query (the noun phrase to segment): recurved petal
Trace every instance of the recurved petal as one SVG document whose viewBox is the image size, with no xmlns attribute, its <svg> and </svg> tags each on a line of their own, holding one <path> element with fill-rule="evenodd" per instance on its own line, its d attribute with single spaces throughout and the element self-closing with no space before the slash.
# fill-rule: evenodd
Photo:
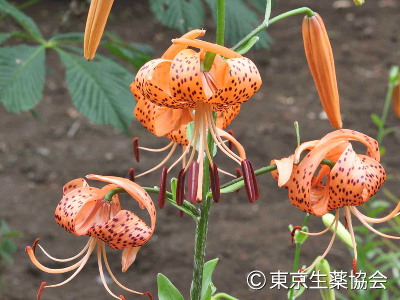
<svg viewBox="0 0 400 300">
<path fill-rule="evenodd" d="M 229 72 L 226 71 L 223 85 L 210 97 L 205 102 L 225 107 L 237 104 L 240 104 L 249 100 L 252 95 L 260 88 L 262 82 L 261 77 L 255 64 L 249 59 L 244 57 L 225 60 L 229 66 Z"/>
<path fill-rule="evenodd" d="M 339 98 L 333 55 L 329 39 L 323 22 L 321 18 L 317 13 L 311 17 L 306 16 L 303 21 L 302 29 L 305 52 L 309 67 L 315 82 L 317 90 L 321 100 L 324 109 L 332 126 L 337 129 L 342 127 Z"/>
<path fill-rule="evenodd" d="M 161 58 L 165 59 L 169 59 L 171 60 L 181 51 L 187 48 L 187 46 L 183 45 L 176 44 L 172 44 L 165 52 Z M 194 29 L 183 35 L 181 38 L 185 38 L 188 39 L 193 40 L 200 36 L 204 36 L 206 32 L 206 30 Z"/>
<path fill-rule="evenodd" d="M 96 201 L 94 200 L 99 199 L 99 189 L 92 187 L 82 187 L 73 190 L 63 196 L 63 197 L 57 206 L 55 212 L 55 220 L 58 224 L 69 232 L 78 235 L 85 235 L 86 233 L 77 234 L 76 229 L 76 217 L 79 212 L 85 207 L 85 211 L 89 211 L 89 206 L 84 207 L 86 203 Z"/>
<path fill-rule="evenodd" d="M 63 195 L 65 195 L 72 191 L 72 190 L 83 187 L 87 187 L 89 186 L 86 181 L 86 180 L 82 178 L 79 178 L 72 180 L 63 186 Z"/>
<path fill-rule="evenodd" d="M 304 211 L 315 215 L 320 216 L 328 212 L 327 205 L 328 205 L 329 197 L 327 187 L 321 183 L 312 186 L 314 175 L 320 164 L 320 163 L 327 153 L 342 143 L 346 143 L 346 141 L 340 140 L 335 140 L 330 143 L 327 143 L 311 150 L 299 164 L 290 179 L 285 185 L 289 191 L 289 198 L 294 206 Z"/>
<path fill-rule="evenodd" d="M 221 111 L 219 111 L 218 110 L 216 123 L 217 127 L 223 129 L 230 125 L 230 124 L 233 120 L 239 113 L 241 108 L 239 104 L 238 105 L 234 105 L 230 106 L 226 109 Z"/>
<path fill-rule="evenodd" d="M 368 156 L 362 155 L 357 155 L 362 161 L 363 166 L 364 164 L 365 174 L 365 189 L 363 193 L 364 202 L 365 202 L 378 191 L 381 185 L 385 182 L 386 178 L 386 173 L 384 169 L 381 164 L 372 158 Z"/>
<path fill-rule="evenodd" d="M 271 165 L 276 164 L 277 168 L 277 170 L 271 172 L 271 174 L 278 182 L 278 186 L 281 187 L 285 185 L 289 180 L 292 175 L 292 172 L 295 167 L 295 169 L 298 167 L 293 165 L 294 161 L 294 157 L 292 154 L 291 156 L 277 160 L 272 160 L 270 164 Z"/>
<path fill-rule="evenodd" d="M 119 177 L 112 176 L 108 176 L 96 175 L 92 174 L 86 176 L 86 178 L 111 183 L 116 185 L 122 188 L 132 196 L 134 200 L 138 202 L 141 208 L 146 208 L 150 216 L 151 220 L 151 229 L 154 230 L 155 228 L 156 216 L 156 212 L 154 204 L 151 198 L 147 192 L 139 185 L 137 183 L 133 182 L 128 179 Z"/>
<path fill-rule="evenodd" d="M 374 139 L 362 133 L 358 132 L 354 130 L 346 129 L 341 129 L 332 132 L 326 135 L 318 142 L 317 146 L 324 144 L 336 139 L 344 139 L 355 140 L 360 142 L 366 146 L 368 150 L 367 155 L 373 158 L 379 162 L 380 160 L 380 154 L 378 142 Z"/>
<path fill-rule="evenodd" d="M 91 0 L 85 31 L 84 40 L 84 57 L 88 60 L 92 60 L 94 57 L 102 36 L 111 8 L 113 4 L 114 0 Z"/>
<path fill-rule="evenodd" d="M 330 172 L 329 191 L 330 200 L 328 204 L 329 210 L 335 209 L 346 206 L 355 206 L 364 203 L 363 197 L 362 196 L 366 180 L 366 174 L 363 162 L 361 160 L 354 151 L 350 143 L 346 148 Z"/>
<path fill-rule="evenodd" d="M 132 264 L 135 261 L 137 254 L 141 247 L 128 247 L 130 248 L 125 248 L 122 253 L 122 258 L 121 262 L 122 266 L 122 272 L 126 272 L 126 271 Z"/>
<path fill-rule="evenodd" d="M 175 57 L 172 63 L 169 76 L 170 80 L 170 88 L 172 97 L 176 103 L 187 103 L 185 107 L 194 107 L 196 101 L 201 101 L 205 100 L 205 86 L 203 83 L 202 73 L 200 67 L 200 54 L 190 49 L 185 49 L 178 53 Z"/>
<path fill-rule="evenodd" d="M 101 239 L 111 247 L 115 249 L 122 249 L 130 247 L 136 247 L 141 246 L 146 243 L 153 233 L 153 230 L 146 225 L 137 215 L 127 210 L 121 210 L 111 219 L 103 223 L 93 225 L 88 231 L 88 235 Z"/>
<path fill-rule="evenodd" d="M 186 133 L 187 125 L 183 125 L 178 129 L 173 131 L 166 135 L 167 138 L 181 145 L 187 146 L 189 143 Z"/>
</svg>

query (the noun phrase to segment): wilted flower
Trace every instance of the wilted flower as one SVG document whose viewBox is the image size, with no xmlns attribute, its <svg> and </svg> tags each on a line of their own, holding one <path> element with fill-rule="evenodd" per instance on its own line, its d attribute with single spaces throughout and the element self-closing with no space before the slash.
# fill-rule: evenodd
<svg viewBox="0 0 400 300">
<path fill-rule="evenodd" d="M 308 64 L 315 82 L 318 93 L 324 109 L 332 126 L 337 129 L 342 127 L 339 97 L 333 54 L 329 39 L 322 19 L 316 12 L 312 17 L 306 16 L 303 21 L 302 28 L 304 46 Z"/>
<path fill-rule="evenodd" d="M 132 293 L 149 296 L 152 300 L 151 294 L 147 292 L 143 293 L 132 290 L 124 286 L 116 279 L 111 270 L 106 255 L 105 244 L 115 249 L 122 249 L 122 271 L 125 272 L 134 261 L 139 250 L 151 237 L 155 229 L 156 213 L 153 202 L 145 190 L 135 183 L 127 179 L 109 176 L 88 175 L 87 178 L 110 183 L 101 189 L 89 186 L 85 180 L 81 178 L 73 180 L 66 184 L 63 189 L 63 197 L 55 211 L 55 219 L 58 224 L 70 233 L 79 236 L 90 235 L 89 240 L 84 248 L 78 254 L 66 259 L 58 259 L 51 256 L 39 245 L 37 239 L 32 247 L 28 246 L 26 250 L 32 262 L 41 270 L 45 272 L 58 274 L 76 270 L 69 278 L 59 284 L 49 285 L 42 284 L 39 290 L 38 300 L 43 288 L 55 287 L 63 285 L 75 278 L 85 265 L 96 246 L 100 276 L 105 287 L 111 296 L 117 299 L 124 299 L 123 296 L 116 296 L 108 287 L 105 279 L 102 265 L 103 261 L 113 281 L 121 288 Z M 127 192 L 134 200 L 138 202 L 141 208 L 146 208 L 151 218 L 151 227 L 147 226 L 137 215 L 127 210 L 122 210 L 117 193 Z M 43 266 L 37 259 L 35 253 L 35 246 L 39 246 L 50 259 L 60 262 L 69 262 L 83 256 L 79 261 L 69 267 L 54 269 Z"/>
</svg>

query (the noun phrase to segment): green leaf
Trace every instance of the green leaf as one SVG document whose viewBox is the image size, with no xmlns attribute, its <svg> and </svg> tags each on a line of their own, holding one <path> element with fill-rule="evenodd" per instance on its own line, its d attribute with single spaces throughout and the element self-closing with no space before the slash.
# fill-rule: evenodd
<svg viewBox="0 0 400 300">
<path fill-rule="evenodd" d="M 247 0 L 245 1 L 251 4 L 251 5 L 259 11 L 261 12 L 265 12 L 266 8 L 267 1 L 265 0 Z"/>
<path fill-rule="evenodd" d="M 129 90 L 129 86 L 135 76 L 126 69 L 112 61 L 98 54 L 96 60 L 89 62 L 80 57 L 57 48 L 56 50 L 59 54 L 62 61 L 66 68 L 66 78 L 67 86 L 71 94 L 72 100 L 76 108 L 94 122 L 102 124 L 110 124 L 122 131 L 128 133 L 128 127 L 133 117 L 134 100 Z"/>
<path fill-rule="evenodd" d="M 0 48 L 0 101 L 8 111 L 16 113 L 29 110 L 37 104 L 42 99 L 45 80 L 45 48 L 41 46 L 34 46 L 20 45 L 13 47 L 6 47 Z"/>
<path fill-rule="evenodd" d="M 382 120 L 380 118 L 377 114 L 373 113 L 371 114 L 371 118 L 375 125 L 379 128 L 383 126 Z"/>
<path fill-rule="evenodd" d="M 144 64 L 150 60 L 151 60 L 151 56 L 148 55 L 144 53 L 133 48 L 130 48 L 119 45 L 113 42 L 107 42 L 103 44 L 108 50 L 110 53 L 128 62 L 134 66 L 137 70 L 141 68 Z"/>
<path fill-rule="evenodd" d="M 53 35 L 50 40 L 51 41 L 59 41 L 60 45 L 62 43 L 79 43 L 83 42 L 84 38 L 84 34 L 79 32 L 67 32 L 69 33 L 64 33 Z"/>
<path fill-rule="evenodd" d="M 6 14 L 11 16 L 13 18 L 28 32 L 32 35 L 38 38 L 43 38 L 43 37 L 38 27 L 34 21 L 17 8 L 6 1 L 4 0 L 0 0 L 0 12 L 2 12 Z"/>
<path fill-rule="evenodd" d="M 201 28 L 203 24 L 204 16 L 204 8 L 200 0 L 150 0 L 151 8 L 153 12 L 157 18 L 163 25 L 180 30 L 183 33 L 191 29 L 197 28 Z"/>
<path fill-rule="evenodd" d="M 245 36 L 249 33 L 261 23 L 258 19 L 256 13 L 252 10 L 241 0 L 228 0 L 226 8 L 226 26 L 225 35 L 226 41 L 230 44 L 235 44 Z M 260 40 L 257 44 L 258 47 L 267 47 L 270 41 L 270 39 L 265 31 L 259 33 Z M 213 13 L 213 18 L 216 19 L 216 8 L 216 0 L 206 0 L 210 8 Z"/>
<path fill-rule="evenodd" d="M 184 300 L 183 296 L 181 294 L 178 290 L 171 282 L 167 277 L 160 273 L 159 273 L 157 277 L 158 289 L 158 299 L 161 300 Z"/>
<path fill-rule="evenodd" d="M 12 36 L 12 33 L 0 33 L 0 43 L 2 43 Z"/>
<path fill-rule="evenodd" d="M 202 291 L 201 295 L 202 295 L 201 299 L 203 300 L 207 300 L 211 298 L 212 294 L 212 275 L 214 271 L 219 259 L 215 257 L 215 259 L 209 261 L 204 264 L 203 272 L 202 287 Z"/>
</svg>

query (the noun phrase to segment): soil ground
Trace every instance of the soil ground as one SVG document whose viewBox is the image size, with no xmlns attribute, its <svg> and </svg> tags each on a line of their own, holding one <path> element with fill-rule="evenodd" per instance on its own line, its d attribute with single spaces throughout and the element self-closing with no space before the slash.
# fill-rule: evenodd
<svg viewBox="0 0 400 300">
<path fill-rule="evenodd" d="M 37 109 L 43 117 L 42 121 L 35 120 L 28 114 L 13 115 L 0 108 L 0 165 L 1 201 L 0 218 L 5 219 L 13 230 L 23 232 L 23 237 L 17 240 L 18 248 L 13 265 L 7 267 L 5 272 L 7 288 L 4 299 L 17 300 L 34 299 L 41 281 L 53 283 L 66 279 L 66 275 L 50 275 L 37 270 L 28 260 L 24 247 L 40 236 L 43 245 L 49 252 L 59 257 L 66 257 L 79 251 L 87 239 L 68 234 L 54 222 L 53 213 L 61 195 L 61 188 L 67 181 L 90 173 L 125 176 L 130 166 L 142 171 L 155 163 L 157 156 L 143 156 L 140 166 L 133 161 L 130 139 L 109 127 L 92 124 L 74 110 L 65 86 L 63 70 L 55 54 L 48 55 L 50 69 L 47 78 L 45 97 Z M 270 175 L 260 176 L 261 199 L 251 206 L 243 192 L 226 195 L 212 209 L 206 259 L 221 258 L 212 281 L 220 291 L 227 292 L 241 299 L 286 299 L 286 291 L 270 289 L 270 271 L 291 271 L 294 253 L 287 224 L 299 224 L 305 215 L 293 207 L 287 199 L 286 190 L 280 190 Z M 296 16 L 275 24 L 268 30 L 273 42 L 269 50 L 255 50 L 248 55 L 256 61 L 263 78 L 263 87 L 243 108 L 231 127 L 246 149 L 249 157 L 256 168 L 266 165 L 272 159 L 289 155 L 295 147 L 294 121 L 300 121 L 302 140 L 318 139 L 331 130 L 329 123 L 323 118 L 321 105 L 305 59 L 301 34 L 302 17 Z M 273 15 L 302 6 L 309 6 L 323 17 L 330 35 L 335 58 L 340 92 L 344 126 L 375 136 L 377 132 L 370 119 L 371 112 L 380 113 L 386 91 L 387 72 L 390 66 L 400 62 L 399 20 L 400 2 L 393 0 L 370 0 L 362 7 L 333 8 L 338 4 L 353 1 L 278 0 Z M 158 212 L 157 227 L 153 238 L 140 251 L 136 262 L 124 276 L 120 273 L 120 251 L 109 250 L 109 259 L 118 277 L 129 286 L 141 291 L 149 290 L 156 296 L 156 276 L 159 272 L 168 276 L 187 298 L 192 275 L 194 222 L 188 217 L 180 218 L 176 210 L 170 206 Z M 108 30 L 116 32 L 126 40 L 152 44 L 156 57 L 168 46 L 170 39 L 180 35 L 175 31 L 166 29 L 152 19 L 147 1 L 116 1 L 113 10 L 114 17 L 109 23 Z M 78 277 L 63 287 L 45 290 L 42 299 L 110 299 L 99 282 L 97 264 L 94 256 Z M 68 2 L 46 0 L 26 10 L 39 24 L 47 35 L 59 24 L 62 11 L 67 8 Z M 387 152 L 383 159 L 389 173 L 393 173 L 400 165 L 400 121 L 390 114 L 388 121 L 397 131 L 385 140 Z M 309 239 L 302 249 L 301 264 L 308 264 L 325 249 L 329 237 Z M 328 257 L 335 269 L 348 271 L 351 267 L 351 254 L 337 241 Z M 251 270 L 261 270 L 266 274 L 269 281 L 264 289 L 254 292 L 247 287 L 246 276 Z M 167 142 L 155 138 L 135 121 L 131 126 L 143 145 L 156 146 Z M 85 16 L 75 16 L 63 31 L 83 31 Z M 158 183 L 158 174 L 140 179 L 141 184 L 151 186 Z M 311 218 L 310 227 L 313 232 L 323 229 L 320 218 Z M 308 291 L 307 298 L 318 298 L 318 293 Z M 41 261 L 49 264 L 46 258 L 40 254 Z M 119 290 L 114 284 L 111 289 Z"/>
</svg>

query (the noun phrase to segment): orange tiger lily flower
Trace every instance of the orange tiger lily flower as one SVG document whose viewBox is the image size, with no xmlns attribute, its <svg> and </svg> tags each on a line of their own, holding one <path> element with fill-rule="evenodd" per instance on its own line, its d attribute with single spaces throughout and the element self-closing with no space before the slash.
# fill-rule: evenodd
<svg viewBox="0 0 400 300">
<path fill-rule="evenodd" d="M 111 8 L 113 4 L 114 0 L 91 0 L 90 6 L 89 10 L 85 29 L 84 40 L 84 58 L 91 61 L 94 57 L 100 42 Z"/>
<path fill-rule="evenodd" d="M 117 299 L 124 299 L 124 296 L 117 296 L 111 292 L 105 280 L 102 263 L 104 263 L 110 276 L 119 287 L 131 293 L 152 297 L 149 292 L 142 293 L 127 288 L 117 280 L 112 272 L 107 260 L 105 246 L 106 244 L 113 248 L 122 250 L 122 271 L 125 272 L 134 261 L 139 250 L 151 237 L 155 229 L 156 213 L 153 202 L 145 190 L 135 183 L 127 179 L 109 176 L 89 175 L 86 178 L 109 183 L 101 189 L 89 186 L 85 180 L 81 178 L 73 180 L 66 184 L 63 189 L 63 198 L 57 206 L 55 212 L 55 219 L 58 224 L 70 233 L 79 236 L 90 235 L 89 240 L 84 248 L 78 254 L 66 259 L 55 258 L 48 254 L 38 243 L 39 239 L 36 240 L 32 247 L 28 246 L 26 250 L 33 264 L 44 272 L 59 274 L 76 270 L 69 278 L 59 284 L 49 285 L 42 283 L 38 295 L 39 300 L 43 289 L 63 285 L 75 278 L 85 265 L 97 246 L 97 256 L 100 275 L 104 286 L 110 295 Z M 141 207 L 146 209 L 150 216 L 151 222 L 150 228 L 137 215 L 127 210 L 122 210 L 117 193 L 108 194 L 116 191 L 121 192 L 122 190 L 128 193 Z M 34 249 L 38 246 L 50 259 L 59 262 L 68 262 L 82 257 L 79 261 L 65 268 L 55 269 L 46 267 L 37 260 Z M 112 198 L 106 200 L 107 195 Z"/>
<path fill-rule="evenodd" d="M 306 16 L 303 21 L 302 30 L 305 52 L 309 67 L 313 77 L 321 102 L 331 124 L 336 129 L 342 128 L 342 122 L 340 112 L 340 105 L 333 54 L 328 35 L 327 34 L 323 20 L 316 12 L 313 17 Z"/>
<path fill-rule="evenodd" d="M 332 245 L 335 238 L 339 217 L 339 210 L 342 206 L 352 240 L 354 252 L 354 265 L 356 265 L 357 251 L 351 219 L 351 214 L 355 215 L 368 229 L 384 237 L 395 239 L 400 239 L 400 237 L 393 236 L 382 233 L 373 228 L 369 223 L 382 223 L 396 216 L 400 210 L 400 202 L 393 211 L 383 218 L 371 218 L 362 214 L 356 207 L 365 203 L 375 194 L 386 179 L 386 173 L 380 163 L 380 155 L 377 141 L 357 131 L 342 129 L 328 134 L 320 140 L 304 143 L 297 148 L 293 156 L 280 160 L 271 161 L 277 165 L 277 170 L 272 175 L 279 180 L 281 185 L 286 187 L 289 192 L 289 198 L 293 205 L 303 211 L 318 216 L 322 216 L 332 210 L 336 210 L 336 216 L 330 227 L 319 233 L 303 233 L 313 235 L 318 235 L 326 232 L 334 225 L 334 234 L 328 247 L 321 259 L 327 254 Z M 365 145 L 367 149 L 366 155 L 356 154 L 350 141 L 358 141 Z M 331 168 L 326 165 L 320 165 L 323 159 L 330 159 L 335 165 Z M 306 150 L 311 150 L 301 161 L 300 156 Z M 313 267 L 317 262 L 306 269 Z"/>
<path fill-rule="evenodd" d="M 215 143 L 219 149 L 238 164 L 247 159 L 243 148 L 235 138 L 221 129 L 227 126 L 239 112 L 241 104 L 247 101 L 261 87 L 261 77 L 253 62 L 230 49 L 214 44 L 196 39 L 205 34 L 205 30 L 192 30 L 178 39 L 173 40 L 173 45 L 169 47 L 162 57 L 148 62 L 139 70 L 134 81 L 131 86 L 131 90 L 138 102 L 135 111 L 136 118 L 150 131 L 157 135 L 165 135 L 173 141 L 187 146 L 180 158 L 171 166 L 169 170 L 189 154 L 189 159 L 184 162 L 184 174 L 194 160 L 196 148 L 199 148 L 197 161 L 201 173 L 203 169 L 204 151 L 212 165 L 213 160 L 206 139 L 207 132 L 211 133 Z M 217 53 L 209 73 L 202 70 L 202 63 L 206 52 Z M 193 136 L 189 140 L 186 136 L 186 126 L 192 120 L 194 124 Z M 239 155 L 235 153 L 226 145 L 223 138 L 228 140 L 238 148 Z M 217 112 L 217 124 L 214 123 L 213 112 Z M 197 48 L 201 51 L 192 50 L 187 47 Z M 197 194 L 201 195 L 201 183 Z M 199 183 L 203 176 L 198 176 Z M 159 166 L 166 162 L 164 160 Z"/>
</svg>

